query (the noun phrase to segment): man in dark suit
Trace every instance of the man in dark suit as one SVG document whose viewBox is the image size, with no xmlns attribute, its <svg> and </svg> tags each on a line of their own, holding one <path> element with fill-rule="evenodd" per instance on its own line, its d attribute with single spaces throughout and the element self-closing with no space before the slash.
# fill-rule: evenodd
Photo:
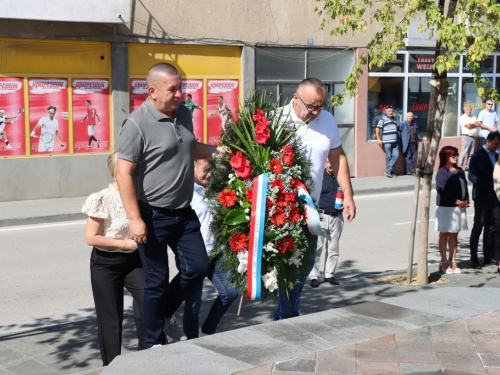
<svg viewBox="0 0 500 375">
<path fill-rule="evenodd" d="M 415 160 L 417 153 L 419 137 L 418 132 L 418 125 L 416 121 L 412 112 L 408 112 L 406 116 L 406 120 L 400 124 L 399 129 L 401 133 L 402 147 L 402 151 L 405 157 L 406 163 L 406 173 L 410 175 L 415 175 Z"/>
<path fill-rule="evenodd" d="M 484 264 L 496 263 L 491 257 L 493 253 L 494 231 L 493 207 L 497 198 L 494 190 L 493 177 L 494 166 L 498 157 L 497 151 L 500 146 L 500 133 L 496 132 L 490 132 L 486 139 L 486 144 L 472 155 L 470 162 L 468 178 L 473 184 L 474 216 L 474 222 L 470 237 L 470 268 L 481 268 L 477 255 L 479 238 L 484 226 L 483 241 L 483 248 Z"/>
</svg>

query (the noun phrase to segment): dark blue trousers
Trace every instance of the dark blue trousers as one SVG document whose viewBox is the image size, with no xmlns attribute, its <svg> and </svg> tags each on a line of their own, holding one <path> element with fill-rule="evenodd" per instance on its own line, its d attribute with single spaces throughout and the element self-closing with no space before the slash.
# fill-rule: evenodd
<svg viewBox="0 0 500 375">
<path fill-rule="evenodd" d="M 209 265 L 208 259 L 200 229 L 200 223 L 194 210 L 190 207 L 169 212 L 165 210 L 160 211 L 155 209 L 141 207 L 141 215 L 147 227 L 148 233 L 147 244 L 138 244 L 145 275 L 145 282 L 143 303 L 144 313 L 144 325 L 146 330 L 148 347 L 158 344 L 166 344 L 166 337 L 164 331 L 165 318 L 171 317 L 187 296 L 203 279 L 207 273 Z M 174 252 L 177 266 L 179 271 L 169 284 L 169 272 L 167 246 Z"/>
</svg>

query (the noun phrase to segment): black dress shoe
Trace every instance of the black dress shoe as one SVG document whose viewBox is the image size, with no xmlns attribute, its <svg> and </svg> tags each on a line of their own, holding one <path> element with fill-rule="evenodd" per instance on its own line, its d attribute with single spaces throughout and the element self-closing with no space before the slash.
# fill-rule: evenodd
<svg viewBox="0 0 500 375">
<path fill-rule="evenodd" d="M 475 269 L 482 269 L 481 264 L 480 266 L 479 262 L 475 261 L 470 261 L 470 268 Z"/>
<path fill-rule="evenodd" d="M 498 265 L 498 262 L 496 260 L 492 259 L 485 259 L 483 263 L 485 265 Z"/>
<path fill-rule="evenodd" d="M 319 287 L 320 284 L 318 280 L 316 279 L 312 279 L 310 282 L 310 286 L 313 288 L 315 288 Z"/>
<path fill-rule="evenodd" d="M 340 285 L 340 283 L 333 277 L 329 278 L 325 278 L 325 282 L 329 282 L 332 285 Z"/>
</svg>

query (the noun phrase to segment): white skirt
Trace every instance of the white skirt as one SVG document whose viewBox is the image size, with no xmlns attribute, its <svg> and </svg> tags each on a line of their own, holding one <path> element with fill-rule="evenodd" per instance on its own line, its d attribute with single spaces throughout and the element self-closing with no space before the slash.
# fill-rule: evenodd
<svg viewBox="0 0 500 375">
<path fill-rule="evenodd" d="M 439 232 L 448 233 L 459 233 L 457 232 L 468 230 L 466 210 L 462 210 L 458 207 L 440 207 L 436 207 L 435 220 L 435 230 Z"/>
</svg>

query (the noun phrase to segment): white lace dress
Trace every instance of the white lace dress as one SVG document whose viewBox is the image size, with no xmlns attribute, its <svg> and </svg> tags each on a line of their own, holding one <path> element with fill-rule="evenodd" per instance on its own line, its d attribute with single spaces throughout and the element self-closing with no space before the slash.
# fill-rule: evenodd
<svg viewBox="0 0 500 375">
<path fill-rule="evenodd" d="M 103 219 L 103 223 L 100 235 L 110 238 L 121 239 L 126 239 L 130 238 L 129 223 L 118 191 L 110 184 L 108 187 L 96 193 L 90 195 L 83 206 L 81 211 L 88 216 L 94 218 Z M 135 251 L 122 249 L 116 250 L 108 250 L 97 247 L 96 248 L 102 251 L 131 253 Z"/>
</svg>

